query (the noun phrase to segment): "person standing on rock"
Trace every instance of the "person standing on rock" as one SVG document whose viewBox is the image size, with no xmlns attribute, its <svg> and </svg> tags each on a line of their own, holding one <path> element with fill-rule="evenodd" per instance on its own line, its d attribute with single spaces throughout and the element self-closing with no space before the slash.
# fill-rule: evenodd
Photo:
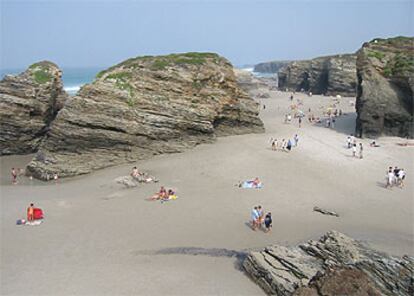
<svg viewBox="0 0 414 296">
<path fill-rule="evenodd" d="M 363 146 L 361 142 L 359 145 L 359 158 L 362 159 L 363 157 Z"/>
</svg>

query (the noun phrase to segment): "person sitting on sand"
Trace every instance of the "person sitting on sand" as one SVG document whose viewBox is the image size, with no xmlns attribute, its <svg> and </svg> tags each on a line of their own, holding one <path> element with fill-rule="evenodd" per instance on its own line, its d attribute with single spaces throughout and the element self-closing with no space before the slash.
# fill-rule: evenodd
<svg viewBox="0 0 414 296">
<path fill-rule="evenodd" d="M 271 214 L 270 212 L 266 214 L 264 221 L 265 227 L 265 231 L 266 233 L 271 231 L 272 223 L 272 219 Z"/>
<path fill-rule="evenodd" d="M 149 199 L 151 200 L 155 200 L 164 199 L 168 198 L 168 195 L 166 189 L 165 190 L 164 186 L 161 186 L 160 190 Z"/>
<path fill-rule="evenodd" d="M 260 181 L 258 177 L 257 177 L 253 180 L 249 182 L 252 182 L 253 186 L 257 187 L 258 186 L 259 186 L 261 182 Z"/>
<path fill-rule="evenodd" d="M 292 143 L 290 139 L 289 139 L 287 143 L 286 148 L 288 152 L 291 151 L 292 147 Z"/>
<path fill-rule="evenodd" d="M 139 175 L 139 172 L 136 166 L 134 167 L 133 167 L 132 171 L 130 175 L 131 175 L 131 177 L 138 179 Z"/>
<path fill-rule="evenodd" d="M 377 141 L 373 140 L 370 144 L 370 147 L 380 147 L 380 145 L 375 142 Z"/>
<path fill-rule="evenodd" d="M 27 219 L 29 222 L 33 222 L 34 220 L 34 205 L 32 202 L 29 207 L 27 209 Z"/>
</svg>

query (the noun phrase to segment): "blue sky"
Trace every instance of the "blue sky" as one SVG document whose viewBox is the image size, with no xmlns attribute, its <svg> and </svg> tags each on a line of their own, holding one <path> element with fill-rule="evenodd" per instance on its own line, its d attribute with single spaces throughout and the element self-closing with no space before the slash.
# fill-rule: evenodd
<svg viewBox="0 0 414 296">
<path fill-rule="evenodd" d="M 65 0 L 41 1 L 0 0 L 1 5 L 0 48 L 0 64 L 3 69 L 25 67 L 34 62 L 46 59 L 56 62 L 59 66 L 70 67 L 109 66 L 133 56 L 166 54 L 173 52 L 202 51 L 216 52 L 226 57 L 235 65 L 252 64 L 269 60 L 303 59 L 330 54 L 354 52 L 365 42 L 377 37 L 387 37 L 401 35 L 414 36 L 414 1 L 401 1 L 397 0 L 383 1 L 257 1 L 253 0 L 195 1 L 69 1 Z"/>
</svg>

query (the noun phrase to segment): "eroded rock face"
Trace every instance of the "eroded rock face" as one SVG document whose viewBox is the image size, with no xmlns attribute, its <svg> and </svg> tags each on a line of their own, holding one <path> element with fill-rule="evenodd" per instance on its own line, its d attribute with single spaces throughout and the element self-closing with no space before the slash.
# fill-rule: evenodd
<svg viewBox="0 0 414 296">
<path fill-rule="evenodd" d="M 358 52 L 357 65 L 357 71 L 358 83 L 356 107 L 358 116 L 357 117 L 356 133 L 360 136 L 375 137 L 382 135 L 387 135 L 413 138 L 413 117 L 414 69 L 414 38 L 401 37 L 386 39 L 375 39 L 372 41 L 364 44 Z"/>
<path fill-rule="evenodd" d="M 243 70 L 238 69 L 234 69 L 237 81 L 240 87 L 244 90 L 248 92 L 254 91 L 259 89 L 264 88 L 270 89 L 277 88 L 277 78 L 275 77 L 256 77 L 250 72 Z"/>
<path fill-rule="evenodd" d="M 227 60 L 215 54 L 205 53 L 188 53 L 154 57 L 139 57 L 125 61 L 98 74 L 94 82 L 83 87 L 76 96 L 69 99 L 54 121 L 48 134 L 48 138 L 42 143 L 40 150 L 27 168 L 30 173 L 41 179 L 47 179 L 47 174 L 57 173 L 62 177 L 88 173 L 93 170 L 129 161 L 134 161 L 162 153 L 180 152 L 201 143 L 213 141 L 216 136 L 263 132 L 263 124 L 258 117 L 258 105 L 243 91 L 239 88 L 231 65 Z"/>
<path fill-rule="evenodd" d="M 347 236 L 335 231 L 330 231 L 318 241 L 310 241 L 295 247 L 271 246 L 260 252 L 251 252 L 245 260 L 243 265 L 249 276 L 269 294 L 282 296 L 299 295 L 398 295 L 410 296 L 414 292 L 413 287 L 414 258 L 406 256 L 402 258 L 390 256 L 367 247 Z M 359 278 L 350 285 L 349 280 L 353 278 Z"/>
<path fill-rule="evenodd" d="M 266 62 L 260 63 L 254 66 L 254 70 L 255 72 L 266 73 L 277 73 L 279 70 L 280 69 L 290 63 L 290 61 L 269 61 L 271 62 Z"/>
<path fill-rule="evenodd" d="M 356 88 L 356 55 L 352 54 L 344 54 L 340 55 L 321 57 L 310 60 L 296 61 L 289 63 L 278 71 L 279 83 L 279 88 L 283 90 L 312 92 L 314 94 L 338 95 L 349 96 L 355 96 Z"/>
<path fill-rule="evenodd" d="M 61 77 L 61 70 L 54 64 L 50 62 L 44 61 L 32 65 L 24 72 L 16 76 L 8 75 L 0 82 L 0 155 L 15 154 L 26 154 L 35 152 L 40 143 L 47 131 L 50 124 L 67 99 L 67 95 L 63 89 Z"/>
</svg>

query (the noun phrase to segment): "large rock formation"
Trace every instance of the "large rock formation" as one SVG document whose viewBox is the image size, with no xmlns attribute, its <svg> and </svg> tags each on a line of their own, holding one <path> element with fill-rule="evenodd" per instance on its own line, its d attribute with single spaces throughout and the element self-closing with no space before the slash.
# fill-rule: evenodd
<svg viewBox="0 0 414 296">
<path fill-rule="evenodd" d="M 232 65 L 225 59 L 213 53 L 188 53 L 154 57 L 140 57 L 127 60 L 98 74 L 94 82 L 81 88 L 77 95 L 69 99 L 52 124 L 46 140 L 42 144 L 39 151 L 27 168 L 28 172 L 41 179 L 46 179 L 49 174 L 57 173 L 62 177 L 88 173 L 93 170 L 117 164 L 149 157 L 156 154 L 178 152 L 204 142 L 212 142 L 216 136 L 261 132 L 265 129 L 258 115 L 258 104 L 238 87 Z"/>
<path fill-rule="evenodd" d="M 352 54 L 344 54 L 340 55 L 321 57 L 310 60 L 296 61 L 292 62 L 280 69 L 278 73 L 279 81 L 279 87 L 281 90 L 300 91 L 302 90 L 316 94 L 355 96 L 356 88 L 356 55 Z"/>
<path fill-rule="evenodd" d="M 49 126 L 66 99 L 67 95 L 63 89 L 60 69 L 54 64 L 50 62 L 44 61 L 32 65 L 24 72 L 16 76 L 8 75 L 0 82 L 0 155 L 13 154 L 22 154 L 33 153 L 37 148 L 40 142 L 47 131 Z"/>
<path fill-rule="evenodd" d="M 269 61 L 271 62 L 266 62 L 260 63 L 254 66 L 254 72 L 265 73 L 277 73 L 279 70 L 280 69 L 290 63 L 290 61 Z"/>
<path fill-rule="evenodd" d="M 358 79 L 357 98 L 356 106 L 358 115 L 357 120 L 356 131 L 357 135 L 362 136 L 375 137 L 383 134 L 388 135 L 406 137 L 413 137 L 413 112 L 414 74 L 414 38 L 401 37 L 386 39 L 375 39 L 372 41 L 364 44 L 358 52 L 357 65 L 357 75 Z"/>
<path fill-rule="evenodd" d="M 270 246 L 259 252 L 251 252 L 243 263 L 244 268 L 254 281 L 262 287 L 266 293 L 279 296 L 298 295 L 395 295 L 407 296 L 413 295 L 414 289 L 414 258 L 406 256 L 398 258 L 376 251 L 336 231 L 330 231 L 318 241 L 312 240 L 296 247 Z"/>
</svg>

